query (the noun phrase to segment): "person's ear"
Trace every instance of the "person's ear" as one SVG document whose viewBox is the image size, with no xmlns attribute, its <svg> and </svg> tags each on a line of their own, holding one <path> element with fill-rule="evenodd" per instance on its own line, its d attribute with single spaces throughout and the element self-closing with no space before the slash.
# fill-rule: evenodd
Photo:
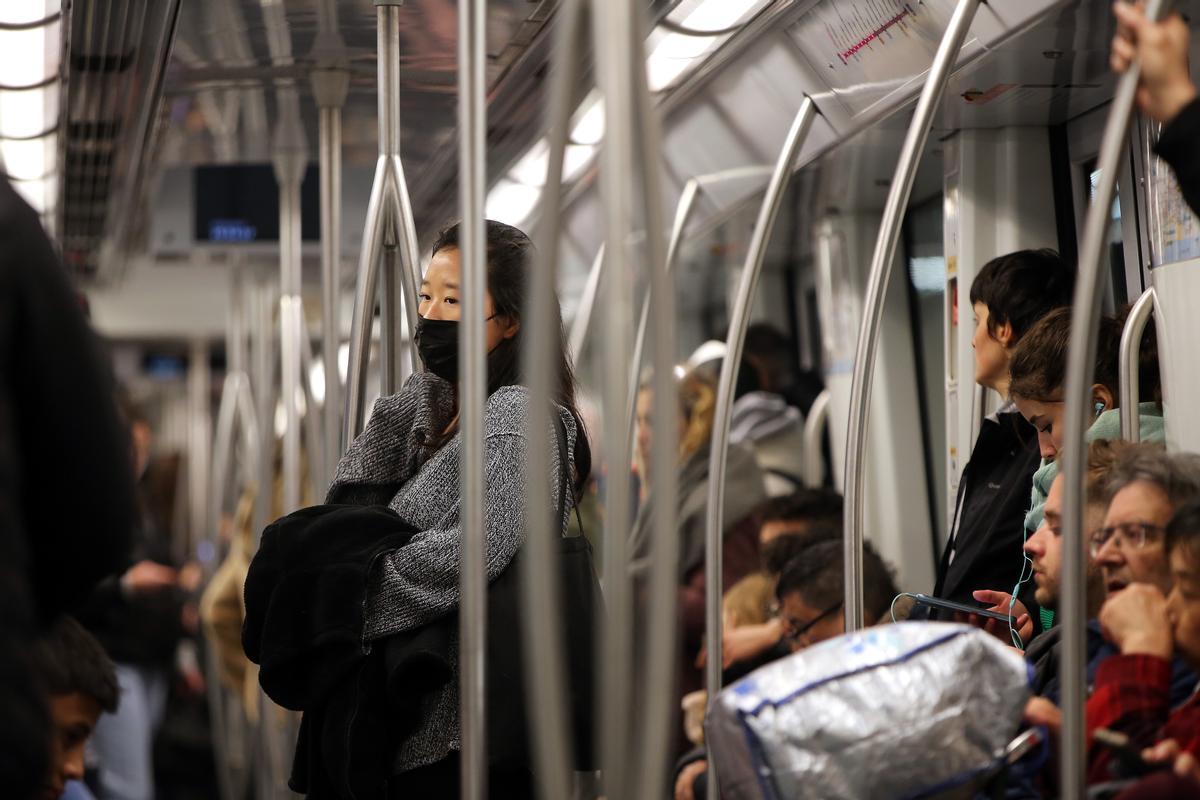
<svg viewBox="0 0 1200 800">
<path fill-rule="evenodd" d="M 1007 321 L 1002 324 L 995 326 L 994 333 L 994 338 L 1007 350 L 1015 347 L 1015 340 L 1014 333 L 1011 321 Z"/>
<path fill-rule="evenodd" d="M 505 315 L 497 320 L 503 322 L 501 334 L 504 339 L 510 339 L 516 336 L 520 328 L 520 320 L 509 316 Z"/>
<path fill-rule="evenodd" d="M 1107 387 L 1101 384 L 1094 384 L 1092 388 L 1092 400 L 1094 405 L 1097 410 L 1097 416 L 1107 410 L 1111 410 L 1117 406 L 1116 400 L 1111 390 Z"/>
</svg>

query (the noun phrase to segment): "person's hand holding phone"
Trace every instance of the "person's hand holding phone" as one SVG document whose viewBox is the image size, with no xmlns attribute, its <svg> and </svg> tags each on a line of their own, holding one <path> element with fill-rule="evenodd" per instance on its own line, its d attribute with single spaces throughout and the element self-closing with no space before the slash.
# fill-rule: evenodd
<svg viewBox="0 0 1200 800">
<path fill-rule="evenodd" d="M 972 594 L 976 601 L 987 606 L 984 610 L 1008 616 L 1011 614 L 1012 628 L 1017 634 L 1023 644 L 1029 641 L 1033 632 L 1033 624 L 1025 606 L 1018 600 L 1013 602 L 1010 610 L 1011 595 L 1004 592 L 989 590 L 976 590 Z M 1006 644 L 1013 645 L 1008 622 L 975 614 L 957 614 L 955 620 L 979 628 L 999 639 Z"/>
</svg>

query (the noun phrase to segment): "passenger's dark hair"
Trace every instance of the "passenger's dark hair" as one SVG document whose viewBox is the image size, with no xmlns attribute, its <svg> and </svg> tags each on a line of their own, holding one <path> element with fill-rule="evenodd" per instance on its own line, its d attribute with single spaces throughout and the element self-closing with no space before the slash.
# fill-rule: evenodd
<svg viewBox="0 0 1200 800">
<path fill-rule="evenodd" d="M 492 220 L 486 220 L 487 262 L 487 286 L 493 301 L 494 313 L 520 323 L 527 296 L 528 274 L 534 253 L 534 246 L 527 234 L 512 226 Z M 576 402 L 576 379 L 558 301 L 551 308 L 552 326 L 558 333 L 557 369 L 559 381 L 553 395 L 555 402 L 570 412 L 576 423 L 575 472 L 576 492 L 581 492 L 591 471 L 591 455 L 581 415 Z M 522 383 L 523 377 L 520 362 L 522 347 L 522 328 L 514 336 L 502 340 L 488 356 L 488 396 L 502 386 Z M 432 247 L 433 254 L 449 249 L 460 249 L 460 223 L 456 222 L 443 229 L 438 235 Z"/>
<path fill-rule="evenodd" d="M 748 326 L 745 336 L 744 352 L 774 375 L 780 376 L 779 384 L 785 385 L 795 376 L 797 358 L 791 343 L 786 335 L 770 324 L 760 322 Z"/>
<path fill-rule="evenodd" d="M 35 642 L 31 651 L 31 665 L 35 678 L 47 695 L 54 696 L 78 693 L 91 698 L 105 711 L 111 713 L 116 711 L 119 699 L 119 690 L 113 663 L 97 640 L 70 616 L 60 616 L 46 634 Z"/>
<path fill-rule="evenodd" d="M 825 523 L 836 526 L 840 530 L 843 516 L 843 496 L 833 490 L 822 488 L 803 488 L 783 496 L 771 498 L 761 504 L 756 511 L 760 523 L 776 521 L 803 521 Z"/>
<path fill-rule="evenodd" d="M 812 543 L 789 562 L 783 570 L 776 587 L 776 598 L 781 602 L 790 594 L 798 591 L 804 603 L 812 608 L 822 610 L 836 607 L 844 598 L 844 552 L 841 541 L 827 539 Z M 879 620 L 883 618 L 897 592 L 891 571 L 869 542 L 863 541 L 863 572 L 864 610 L 870 619 Z"/>
<path fill-rule="evenodd" d="M 1061 400 L 1065 382 L 1068 345 L 1071 323 L 1071 308 L 1061 308 L 1053 311 L 1037 322 L 1021 340 L 1014 352 L 1010 365 L 1010 395 L 1041 402 L 1056 402 Z M 1122 329 L 1121 324 L 1113 317 L 1105 316 L 1100 319 L 1094 382 L 1109 388 L 1115 397 L 1119 390 L 1119 348 Z"/>
<path fill-rule="evenodd" d="M 1038 320 L 1054 309 L 1071 304 L 1076 272 L 1052 249 L 1017 251 L 996 257 L 982 266 L 971 284 L 970 303 L 982 303 L 988 307 L 988 331 L 994 337 L 999 326 L 1009 323 L 1012 329 L 1012 346 L 1019 342 Z"/>
<path fill-rule="evenodd" d="M 1165 543 L 1168 554 L 1178 548 L 1182 548 L 1192 564 L 1200 565 L 1200 496 L 1183 504 L 1176 510 L 1166 529 L 1165 538 Z"/>
<path fill-rule="evenodd" d="M 842 532 L 839 526 L 833 526 L 826 523 L 817 523 L 809 526 L 806 530 L 782 534 L 772 539 L 763 546 L 760 557 L 764 571 L 770 575 L 779 576 L 793 559 L 814 543 L 820 541 L 842 541 Z"/>
</svg>

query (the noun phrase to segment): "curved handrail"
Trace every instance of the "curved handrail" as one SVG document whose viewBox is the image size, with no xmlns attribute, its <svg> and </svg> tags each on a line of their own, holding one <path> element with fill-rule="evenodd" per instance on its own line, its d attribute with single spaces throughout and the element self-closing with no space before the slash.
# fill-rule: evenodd
<svg viewBox="0 0 1200 800">
<path fill-rule="evenodd" d="M 1064 401 L 1066 405 L 1065 440 L 1060 452 L 1064 481 L 1063 516 L 1063 555 L 1061 599 L 1062 657 L 1060 668 L 1062 735 L 1060 739 L 1060 787 L 1063 797 L 1083 797 L 1086 789 L 1085 717 L 1086 667 L 1086 560 L 1082 544 L 1085 496 L 1086 444 L 1085 433 L 1091 418 L 1089 411 L 1104 283 L 1101 278 L 1118 170 L 1124 153 L 1140 75 L 1140 65 L 1136 60 L 1118 82 L 1105 126 L 1097 164 L 1099 177 L 1085 220 L 1073 304 L 1074 312 L 1070 331 Z M 1161 0 L 1150 0 L 1145 13 L 1150 20 L 1158 20 L 1167 4 Z"/>
<path fill-rule="evenodd" d="M 817 489 L 824 484 L 823 440 L 828 424 L 829 410 L 832 395 L 829 389 L 823 389 L 812 404 L 805 422 L 803 435 L 804 449 L 802 454 L 804 463 L 803 474 L 805 485 Z"/>
<path fill-rule="evenodd" d="M 357 274 L 341 445 L 342 452 L 362 429 L 365 415 L 367 372 L 370 356 L 370 344 L 381 259 L 385 240 L 389 234 L 398 247 L 401 264 L 400 271 L 414 366 L 417 362 L 414 337 L 417 314 L 416 288 L 419 283 L 419 254 L 411 206 L 400 155 L 399 89 L 400 85 L 399 37 L 401 0 L 375 0 L 377 21 L 377 60 L 379 152 L 367 209 Z M 384 301 L 384 336 L 396 328 L 399 309 L 393 298 Z M 391 342 L 383 349 L 398 360 L 399 342 Z M 397 371 L 389 367 L 384 374 L 395 375 Z"/>
<path fill-rule="evenodd" d="M 1119 354 L 1119 367 L 1120 393 L 1119 404 L 1121 439 L 1135 443 L 1140 441 L 1140 430 L 1138 409 L 1139 401 L 1139 361 L 1140 345 L 1154 307 L 1154 288 L 1149 288 L 1141 295 L 1129 312 L 1121 338 Z"/>
<path fill-rule="evenodd" d="M 722 580 L 722 534 L 726 468 L 735 384 L 753 304 L 755 292 L 769 242 L 795 162 L 818 111 L 811 97 L 806 96 L 797 111 L 777 160 L 759 211 L 734 300 L 727 342 L 727 353 L 720 370 L 708 468 L 705 577 L 706 583 L 706 642 L 707 646 L 706 685 L 710 707 L 715 702 L 720 691 L 723 665 L 721 602 Z M 714 800 L 718 797 L 718 782 L 711 759 L 709 763 L 708 798 Z"/>
<path fill-rule="evenodd" d="M 906 207 L 910 196 L 921 154 L 952 67 L 968 32 L 981 0 L 959 0 L 932 63 L 906 135 L 886 203 L 873 256 L 856 347 L 851 395 L 845 470 L 845 630 L 854 632 L 863 626 L 862 562 L 864 501 L 863 486 L 867 423 L 872 379 L 884 302 Z"/>
</svg>

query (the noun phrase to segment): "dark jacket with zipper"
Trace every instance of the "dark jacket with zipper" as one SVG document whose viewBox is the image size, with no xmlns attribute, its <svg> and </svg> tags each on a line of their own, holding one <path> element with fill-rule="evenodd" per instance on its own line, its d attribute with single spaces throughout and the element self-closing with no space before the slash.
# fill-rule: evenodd
<svg viewBox="0 0 1200 800">
<path fill-rule="evenodd" d="M 1184 198 L 1195 214 L 1200 214 L 1200 154 L 1197 150 L 1197 144 L 1200 140 L 1200 99 L 1196 99 L 1184 108 L 1177 116 L 1163 127 L 1154 149 L 1170 166 L 1175 174 Z"/>
<path fill-rule="evenodd" d="M 1032 477 L 1041 462 L 1036 429 L 1017 412 L 1002 409 L 996 415 L 985 419 L 960 483 L 956 505 L 955 524 L 940 560 L 934 595 L 943 599 L 973 603 L 972 592 L 981 588 L 1011 593 L 1020 577 L 1023 564 L 1024 518 L 1028 509 Z M 1036 621 L 1032 586 L 1027 582 L 1019 595 Z"/>
</svg>

